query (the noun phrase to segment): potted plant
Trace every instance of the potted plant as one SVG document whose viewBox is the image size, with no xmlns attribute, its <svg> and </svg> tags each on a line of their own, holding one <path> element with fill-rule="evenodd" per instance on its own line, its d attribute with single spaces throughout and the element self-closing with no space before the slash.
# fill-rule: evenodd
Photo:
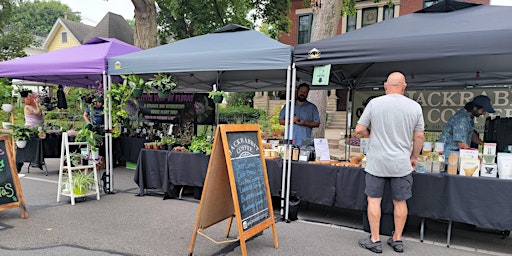
<svg viewBox="0 0 512 256">
<path fill-rule="evenodd" d="M 124 85 L 128 85 L 132 90 L 132 96 L 137 98 L 141 96 L 142 95 L 144 91 L 148 90 L 148 86 L 146 84 L 145 80 L 141 77 L 140 77 L 135 74 L 130 74 L 132 75 L 122 75 L 120 76 L 124 79 L 123 83 Z"/>
<path fill-rule="evenodd" d="M 13 108 L 12 101 L 12 86 L 9 85 L 9 82 L 7 78 L 0 78 L 0 102 L 2 105 L 2 110 L 3 110 L 8 113 L 12 112 Z"/>
<path fill-rule="evenodd" d="M 73 189 L 73 193 L 76 195 L 84 195 L 88 188 L 90 188 L 95 183 L 93 171 L 89 172 L 86 170 L 79 170 L 74 172 L 73 173 L 72 182 L 71 186 Z"/>
<path fill-rule="evenodd" d="M 146 81 L 146 86 L 150 88 L 155 88 L 157 91 L 159 97 L 162 98 L 167 98 L 172 90 L 173 90 L 178 87 L 178 80 L 171 75 L 169 74 L 159 73 L 155 75 L 154 76 L 154 77 L 147 82 Z"/>
<path fill-rule="evenodd" d="M 211 154 L 212 147 L 212 143 L 210 139 L 209 141 L 206 136 L 193 136 L 191 142 L 190 146 L 187 148 L 192 152 L 199 153 L 203 153 L 209 155 Z"/>
<path fill-rule="evenodd" d="M 19 93 L 22 98 L 24 98 L 28 96 L 28 94 L 32 92 L 32 90 L 18 86 L 18 89 L 15 90 L 16 93 Z"/>
<path fill-rule="evenodd" d="M 103 143 L 103 136 L 100 135 L 93 131 L 86 128 L 83 128 L 77 132 L 77 137 L 76 135 L 75 141 L 87 142 L 90 145 L 91 149 L 91 158 L 94 159 L 98 159 L 99 157 L 98 147 L 102 145 Z"/>
<path fill-rule="evenodd" d="M 221 103 L 223 100 L 223 98 L 227 97 L 227 93 L 226 93 L 223 91 L 210 91 L 208 97 L 209 98 L 213 99 L 214 103 Z"/>
<path fill-rule="evenodd" d="M 18 147 L 19 148 L 23 148 L 27 145 L 27 140 L 37 132 L 31 128 L 27 127 L 23 125 L 19 125 L 13 124 L 15 125 L 10 125 L 9 128 L 12 129 L 12 134 L 14 138 L 15 142 Z"/>
</svg>

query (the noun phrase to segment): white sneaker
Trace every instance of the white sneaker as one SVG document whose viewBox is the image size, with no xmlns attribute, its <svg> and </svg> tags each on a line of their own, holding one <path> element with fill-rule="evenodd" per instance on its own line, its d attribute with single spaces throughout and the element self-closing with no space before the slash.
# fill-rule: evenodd
<svg viewBox="0 0 512 256">
<path fill-rule="evenodd" d="M 24 177 L 27 175 L 19 173 L 18 172 L 18 176 L 19 178 Z"/>
</svg>

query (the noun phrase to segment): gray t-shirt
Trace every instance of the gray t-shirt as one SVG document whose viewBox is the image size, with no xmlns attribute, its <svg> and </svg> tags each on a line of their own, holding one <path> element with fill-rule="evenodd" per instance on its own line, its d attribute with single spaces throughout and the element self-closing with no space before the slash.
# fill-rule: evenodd
<svg viewBox="0 0 512 256">
<path fill-rule="evenodd" d="M 389 94 L 372 99 L 366 107 L 358 123 L 371 128 L 367 157 L 367 161 L 365 169 L 366 172 L 379 177 L 402 177 L 407 175 L 413 171 L 410 161 L 410 156 L 412 151 L 413 131 L 424 131 L 424 121 L 421 106 L 416 102 L 400 94 Z"/>
</svg>

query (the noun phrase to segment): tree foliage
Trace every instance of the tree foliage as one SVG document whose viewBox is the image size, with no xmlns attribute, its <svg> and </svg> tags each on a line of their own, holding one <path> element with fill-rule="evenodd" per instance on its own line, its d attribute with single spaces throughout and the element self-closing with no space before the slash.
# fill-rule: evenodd
<svg viewBox="0 0 512 256">
<path fill-rule="evenodd" d="M 172 40 L 177 40 L 213 32 L 216 29 L 231 23 L 253 28 L 256 20 L 261 20 L 270 25 L 270 32 L 277 35 L 277 31 L 289 31 L 290 21 L 287 15 L 290 8 L 290 0 L 216 0 L 156 0 L 160 11 L 158 15 L 159 39 L 161 43 L 166 43 Z"/>
<path fill-rule="evenodd" d="M 58 1 L 53 0 L 47 1 L 42 1 L 38 0 L 30 1 L 18 1 L 18 5 L 14 7 L 11 19 L 9 23 L 14 24 L 23 28 L 33 35 L 46 36 L 50 31 L 57 19 L 66 17 L 66 19 L 78 22 L 80 22 L 81 18 L 71 11 L 70 7 Z"/>
</svg>

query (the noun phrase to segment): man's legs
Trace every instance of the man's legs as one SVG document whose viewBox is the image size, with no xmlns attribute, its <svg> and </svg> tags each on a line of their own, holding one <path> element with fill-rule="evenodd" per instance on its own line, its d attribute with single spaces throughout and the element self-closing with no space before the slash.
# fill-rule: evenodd
<svg viewBox="0 0 512 256">
<path fill-rule="evenodd" d="M 379 236 L 380 230 L 381 208 L 381 202 L 382 198 L 377 198 L 369 196 L 367 197 L 368 203 L 368 207 L 367 211 L 369 224 L 370 226 L 371 238 L 372 242 L 375 242 L 380 240 L 380 234 Z"/>
<path fill-rule="evenodd" d="M 408 211 L 406 200 L 393 200 L 394 208 L 394 218 L 395 230 L 393 236 L 393 241 L 402 240 L 402 236 L 404 227 L 407 219 Z"/>
</svg>

